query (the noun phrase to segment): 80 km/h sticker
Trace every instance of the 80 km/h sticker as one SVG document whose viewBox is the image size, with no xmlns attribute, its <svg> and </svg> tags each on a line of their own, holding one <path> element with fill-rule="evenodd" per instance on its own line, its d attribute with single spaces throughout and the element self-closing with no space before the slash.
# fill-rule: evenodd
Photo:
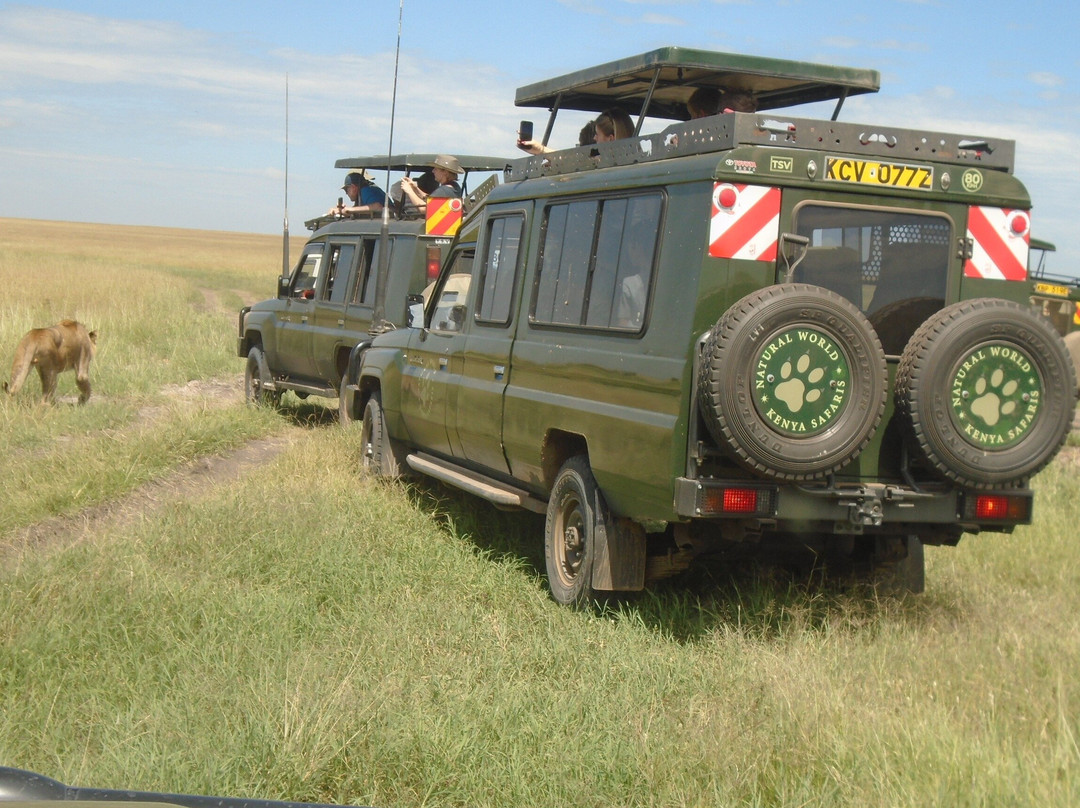
<svg viewBox="0 0 1080 808">
<path fill-rule="evenodd" d="M 857 160 L 827 156 L 825 180 L 869 185 L 895 187 L 931 191 L 933 182 L 933 168 L 928 166 Z"/>
</svg>

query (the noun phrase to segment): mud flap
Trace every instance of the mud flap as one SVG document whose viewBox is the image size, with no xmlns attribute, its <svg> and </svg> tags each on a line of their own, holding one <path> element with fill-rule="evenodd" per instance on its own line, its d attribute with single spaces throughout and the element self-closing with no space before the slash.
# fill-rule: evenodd
<svg viewBox="0 0 1080 808">
<path fill-rule="evenodd" d="M 646 536 L 643 526 L 631 520 L 610 518 L 605 523 L 603 531 L 596 531 L 591 585 L 594 590 L 607 591 L 639 591 L 644 588 L 646 561 Z"/>
</svg>

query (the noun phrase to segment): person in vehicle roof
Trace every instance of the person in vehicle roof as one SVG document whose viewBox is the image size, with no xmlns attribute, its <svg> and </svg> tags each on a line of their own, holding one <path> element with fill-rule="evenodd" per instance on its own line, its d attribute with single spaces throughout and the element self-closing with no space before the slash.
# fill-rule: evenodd
<svg viewBox="0 0 1080 808">
<path fill-rule="evenodd" d="M 725 113 L 732 112 L 746 112 L 751 113 L 757 111 L 757 101 L 750 92 L 738 90 L 726 91 L 721 100 L 721 111 Z"/>
<path fill-rule="evenodd" d="M 713 88 L 702 87 L 695 90 L 686 103 L 687 110 L 692 120 L 717 114 L 720 110 L 721 94 Z"/>
<path fill-rule="evenodd" d="M 327 215 L 348 218 L 366 214 L 370 215 L 380 212 L 386 203 L 386 194 L 374 184 L 374 176 L 364 168 L 347 174 L 342 190 L 346 192 L 351 204 L 347 206 L 340 202 L 328 211 Z"/>
<path fill-rule="evenodd" d="M 596 141 L 596 120 L 590 120 L 580 130 L 577 146 L 580 147 L 594 144 Z M 531 140 L 523 140 L 519 139 L 516 144 L 518 148 L 531 154 L 537 155 L 554 151 L 555 150 L 537 141 Z"/>
<path fill-rule="evenodd" d="M 428 200 L 434 198 L 447 198 L 460 197 L 462 191 L 457 179 L 463 173 L 458 159 L 450 155 L 438 155 L 432 163 L 432 172 L 439 186 L 426 195 L 415 179 L 407 176 L 401 180 L 401 189 L 420 213 L 426 212 Z"/>
<path fill-rule="evenodd" d="M 613 107 L 604 111 L 595 121 L 595 143 L 608 142 L 633 136 L 634 124 L 629 114 L 617 107 Z"/>
</svg>

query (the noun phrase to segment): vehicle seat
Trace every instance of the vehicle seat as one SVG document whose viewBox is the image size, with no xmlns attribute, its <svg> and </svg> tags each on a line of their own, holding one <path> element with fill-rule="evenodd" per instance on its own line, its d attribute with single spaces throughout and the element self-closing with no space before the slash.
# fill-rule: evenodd
<svg viewBox="0 0 1080 808">
<path fill-rule="evenodd" d="M 884 254 L 877 285 L 867 312 L 871 313 L 899 300 L 911 298 L 933 298 L 944 299 L 948 270 L 947 244 L 910 243 L 912 244 L 892 244 Z"/>
<path fill-rule="evenodd" d="M 796 267 L 793 277 L 794 281 L 816 285 L 830 290 L 844 297 L 857 306 L 862 307 L 862 269 L 858 254 L 853 248 L 840 246 L 820 246 L 807 248 L 804 258 Z"/>
</svg>

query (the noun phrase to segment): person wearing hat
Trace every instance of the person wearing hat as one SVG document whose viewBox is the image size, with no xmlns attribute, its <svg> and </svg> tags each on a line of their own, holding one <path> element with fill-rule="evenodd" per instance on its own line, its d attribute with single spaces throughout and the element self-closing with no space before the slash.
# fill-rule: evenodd
<svg viewBox="0 0 1080 808">
<path fill-rule="evenodd" d="M 426 212 L 427 202 L 429 198 L 452 198 L 461 196 L 461 188 L 457 181 L 458 176 L 462 175 L 462 169 L 456 157 L 448 155 L 437 155 L 432 164 L 432 172 L 439 184 L 437 188 L 429 194 L 425 195 L 412 177 L 404 177 L 401 181 L 401 187 L 416 207 L 422 213 Z"/>
<path fill-rule="evenodd" d="M 339 201 L 338 205 L 330 209 L 327 214 L 342 217 L 353 217 L 363 214 L 374 214 L 381 211 L 386 201 L 385 193 L 374 184 L 374 176 L 365 169 L 348 173 L 342 188 L 346 193 L 352 205 L 346 206 Z"/>
</svg>

